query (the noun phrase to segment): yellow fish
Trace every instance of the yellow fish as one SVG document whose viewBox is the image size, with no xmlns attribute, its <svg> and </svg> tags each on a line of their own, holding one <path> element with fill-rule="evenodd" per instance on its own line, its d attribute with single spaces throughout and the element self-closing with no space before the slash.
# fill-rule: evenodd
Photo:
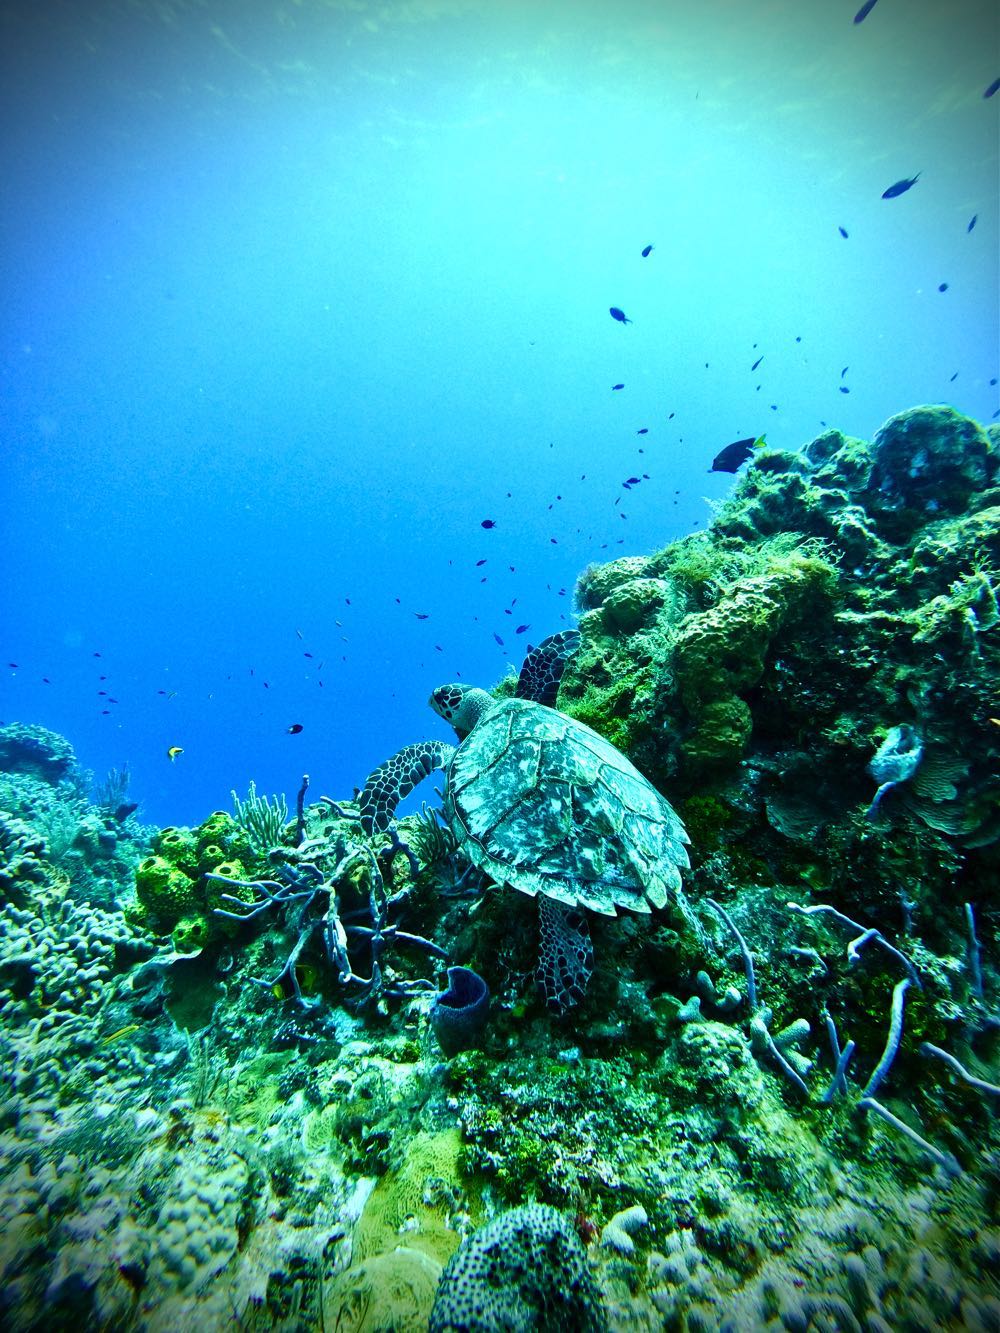
<svg viewBox="0 0 1000 1333">
<path fill-rule="evenodd" d="M 167 756 L 172 763 L 175 759 L 184 752 L 182 747 L 176 746 L 170 746 L 167 751 Z"/>
<path fill-rule="evenodd" d="M 141 1025 L 136 1023 L 132 1023 L 121 1028 L 101 1040 L 101 1044 L 105 1045 L 114 1041 L 124 1036 L 139 1030 Z"/>
</svg>

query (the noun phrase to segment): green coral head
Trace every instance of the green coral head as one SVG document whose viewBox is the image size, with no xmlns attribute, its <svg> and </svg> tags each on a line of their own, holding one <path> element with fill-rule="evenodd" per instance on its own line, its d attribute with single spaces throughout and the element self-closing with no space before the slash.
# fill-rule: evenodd
<svg viewBox="0 0 1000 1333">
<path fill-rule="evenodd" d="M 153 838 L 153 850 L 172 865 L 190 874 L 195 871 L 197 862 L 197 850 L 195 836 L 189 828 L 169 826 L 164 828 Z"/>
<path fill-rule="evenodd" d="M 202 950 L 208 942 L 212 932 L 212 927 L 205 915 L 200 913 L 193 913 L 183 917 L 172 930 L 172 942 L 177 953 L 188 954 Z"/>
<path fill-rule="evenodd" d="M 196 886 L 191 878 L 161 855 L 154 855 L 144 859 L 136 869 L 136 893 L 138 901 L 153 916 L 172 923 L 197 904 Z"/>
<path fill-rule="evenodd" d="M 452 725 L 460 736 L 464 737 L 470 733 L 486 710 L 494 703 L 492 696 L 485 690 L 456 683 L 451 683 L 436 688 L 428 701 L 432 709 Z"/>
</svg>

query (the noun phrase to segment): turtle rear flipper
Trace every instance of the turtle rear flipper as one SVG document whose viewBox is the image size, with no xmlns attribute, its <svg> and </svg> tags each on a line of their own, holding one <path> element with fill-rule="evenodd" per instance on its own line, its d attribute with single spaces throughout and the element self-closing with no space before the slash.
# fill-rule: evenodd
<svg viewBox="0 0 1000 1333">
<path fill-rule="evenodd" d="M 432 773 L 447 767 L 455 748 L 443 741 L 432 740 L 406 746 L 376 768 L 369 776 L 357 799 L 362 827 L 369 836 L 376 832 L 383 832 L 389 827 L 399 803 L 421 781 Z"/>
<path fill-rule="evenodd" d="M 547 1008 L 558 1015 L 581 1001 L 593 970 L 593 949 L 585 911 L 540 894 L 538 898 L 540 941 L 536 980 L 544 995 Z"/>
<path fill-rule="evenodd" d="M 581 640 L 580 632 L 575 629 L 568 629 L 549 636 L 527 654 L 520 672 L 515 692 L 516 697 L 554 707 L 561 678 L 569 658 L 578 650 Z"/>
</svg>

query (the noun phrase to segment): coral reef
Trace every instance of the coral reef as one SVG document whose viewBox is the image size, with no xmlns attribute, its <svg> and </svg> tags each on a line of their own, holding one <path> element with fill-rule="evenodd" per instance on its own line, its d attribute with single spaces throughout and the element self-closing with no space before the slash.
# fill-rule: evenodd
<svg viewBox="0 0 1000 1333">
<path fill-rule="evenodd" d="M 303 803 L 290 824 L 284 798 L 249 797 L 193 828 L 142 829 L 118 771 L 91 802 L 67 741 L 20 724 L 0 729 L 0 1314 L 4 1327 L 154 1330 L 181 1327 L 396 1329 L 556 1326 L 621 1330 L 995 1329 L 1000 1319 L 1000 1135 L 998 1131 L 1000 772 L 1000 436 L 940 406 L 896 416 L 868 442 L 828 431 L 798 452 L 759 448 L 705 533 L 584 571 L 577 587 L 582 641 L 563 678 L 557 704 L 617 744 L 674 805 L 692 840 L 683 889 L 692 915 L 594 916 L 590 985 L 576 1010 L 553 1014 L 536 991 L 537 905 L 474 869 L 433 810 L 366 830 L 357 801 Z"/>
<path fill-rule="evenodd" d="M 179 952 L 195 952 L 227 933 L 225 922 L 214 910 L 222 905 L 221 891 L 208 876 L 215 875 L 240 881 L 256 861 L 248 834 L 236 819 L 218 810 L 194 830 L 170 827 L 160 830 L 152 839 L 152 854 L 142 861 L 135 872 L 136 903 L 131 914 L 133 919 L 159 932 L 171 932 Z"/>
</svg>

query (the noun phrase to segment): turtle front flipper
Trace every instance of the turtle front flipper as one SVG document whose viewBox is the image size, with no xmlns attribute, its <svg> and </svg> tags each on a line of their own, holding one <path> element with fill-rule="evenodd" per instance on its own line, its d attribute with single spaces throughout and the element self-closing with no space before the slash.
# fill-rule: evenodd
<svg viewBox="0 0 1000 1333">
<path fill-rule="evenodd" d="M 383 832 L 389 827 L 399 803 L 420 782 L 433 772 L 447 767 L 455 748 L 445 742 L 432 740 L 406 746 L 376 768 L 369 776 L 357 799 L 362 827 L 369 836 L 376 832 Z"/>
<path fill-rule="evenodd" d="M 581 1001 L 593 970 L 593 950 L 586 915 L 582 909 L 540 894 L 538 898 L 539 912 L 540 945 L 536 979 L 544 995 L 547 1008 L 558 1015 Z"/>
<path fill-rule="evenodd" d="M 549 636 L 527 654 L 520 672 L 515 692 L 515 696 L 548 706 L 554 706 L 560 681 L 569 658 L 578 650 L 581 640 L 580 632 L 575 629 L 568 629 Z"/>
</svg>

